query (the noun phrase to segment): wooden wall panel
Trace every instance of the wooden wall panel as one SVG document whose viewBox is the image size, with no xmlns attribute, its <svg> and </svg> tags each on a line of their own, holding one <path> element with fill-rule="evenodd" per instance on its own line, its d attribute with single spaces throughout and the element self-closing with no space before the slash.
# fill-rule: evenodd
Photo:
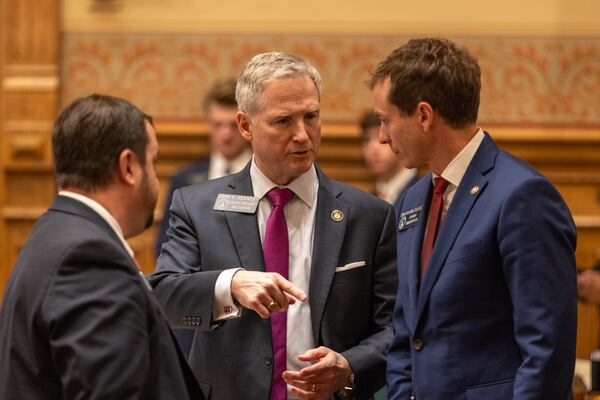
<svg viewBox="0 0 600 400">
<path fill-rule="evenodd" d="M 58 56 L 59 52 L 59 0 L 2 0 L 0 18 L 0 53 L 0 147 L 0 250 L 3 255 L 0 259 L 0 296 L 11 267 L 36 218 L 48 205 L 55 191 L 51 171 L 50 130 L 58 110 L 59 94 Z"/>
</svg>

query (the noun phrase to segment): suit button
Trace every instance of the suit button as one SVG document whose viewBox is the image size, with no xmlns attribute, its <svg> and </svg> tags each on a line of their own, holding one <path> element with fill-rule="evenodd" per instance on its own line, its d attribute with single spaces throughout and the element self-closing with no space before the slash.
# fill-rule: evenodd
<svg viewBox="0 0 600 400">
<path fill-rule="evenodd" d="M 264 360 L 266 365 L 271 365 L 272 363 L 272 358 L 269 356 L 265 356 Z"/>
<path fill-rule="evenodd" d="M 419 351 L 423 348 L 424 344 L 422 340 L 417 338 L 413 342 L 413 347 L 415 351 Z"/>
</svg>

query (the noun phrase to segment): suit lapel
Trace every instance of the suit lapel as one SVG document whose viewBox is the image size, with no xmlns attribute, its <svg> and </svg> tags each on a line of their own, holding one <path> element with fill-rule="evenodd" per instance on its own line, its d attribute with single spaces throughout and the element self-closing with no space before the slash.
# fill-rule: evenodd
<svg viewBox="0 0 600 400">
<path fill-rule="evenodd" d="M 487 134 L 484 139 L 467 169 L 453 199 L 436 241 L 418 297 L 417 310 L 415 321 L 419 322 L 432 289 L 439 276 L 447 257 L 473 206 L 487 185 L 487 180 L 484 175 L 493 167 L 498 148 Z M 474 191 L 475 187 L 479 188 Z"/>
<path fill-rule="evenodd" d="M 317 167 L 317 172 L 319 180 L 319 185 L 313 242 L 313 251 L 310 276 L 309 291 L 309 298 L 311 313 L 311 320 L 315 344 L 317 344 L 320 333 L 320 323 L 328 295 L 339 260 L 339 256 L 343 242 L 350 210 L 348 205 L 339 199 L 341 191 L 335 190 L 332 181 L 321 173 Z M 340 221 L 335 221 L 330 215 L 335 210 L 342 211 L 344 218 Z"/>
<path fill-rule="evenodd" d="M 240 267 L 242 267 L 248 270 L 264 271 L 264 264 L 262 247 L 256 214 L 251 214 L 232 212 L 224 212 L 231 235 L 241 263 Z M 248 196 L 253 196 L 253 189 L 249 171 L 250 167 L 249 163 L 242 171 L 234 175 L 229 185 L 233 194 Z"/>
<path fill-rule="evenodd" d="M 410 306 L 407 312 L 415 313 L 418 299 L 420 280 L 419 276 L 420 272 L 420 263 L 421 249 L 426 225 L 431 193 L 433 189 L 431 183 L 431 174 L 428 174 L 415 188 L 415 199 L 421 199 L 421 203 L 413 206 L 422 206 L 418 224 L 415 228 L 408 228 L 413 229 L 410 246 L 410 254 L 408 254 L 408 274 L 409 296 Z M 417 320 L 413 315 L 406 319 L 411 331 L 414 332 Z"/>
</svg>

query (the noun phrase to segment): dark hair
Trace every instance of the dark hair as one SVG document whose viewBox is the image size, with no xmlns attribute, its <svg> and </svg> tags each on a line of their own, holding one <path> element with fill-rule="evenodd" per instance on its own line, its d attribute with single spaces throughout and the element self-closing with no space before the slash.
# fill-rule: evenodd
<svg viewBox="0 0 600 400">
<path fill-rule="evenodd" d="M 359 122 L 361 130 L 361 134 L 363 138 L 366 137 L 367 131 L 371 128 L 375 127 L 379 128 L 380 124 L 379 118 L 372 109 L 364 113 Z"/>
<path fill-rule="evenodd" d="M 54 158 L 55 176 L 58 187 L 75 187 L 90 191 L 104 187 L 109 183 L 121 152 L 126 149 L 131 149 L 144 166 L 146 161 L 146 150 L 148 139 L 145 122 L 152 124 L 152 118 L 124 99 L 97 94 L 93 94 L 76 100 L 64 109 L 54 124 L 52 135 L 52 149 Z"/>
<path fill-rule="evenodd" d="M 414 113 L 419 102 L 426 101 L 452 128 L 459 129 L 476 121 L 479 107 L 481 82 L 478 61 L 463 47 L 459 47 L 451 41 L 440 38 L 417 38 L 396 49 L 384 60 L 380 63 L 371 75 L 370 84 L 371 89 L 378 83 L 390 77 L 391 85 L 388 100 L 408 116 Z"/>
<path fill-rule="evenodd" d="M 203 99 L 203 106 L 205 113 L 210 105 L 210 104 L 215 103 L 224 106 L 237 108 L 236 93 L 236 88 L 237 82 L 234 78 L 221 81 L 217 81 L 210 89 Z"/>
</svg>

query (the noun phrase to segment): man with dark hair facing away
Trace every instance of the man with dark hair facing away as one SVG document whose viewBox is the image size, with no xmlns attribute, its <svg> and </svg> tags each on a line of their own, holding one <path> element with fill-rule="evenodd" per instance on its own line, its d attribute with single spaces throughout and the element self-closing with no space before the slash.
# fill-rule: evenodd
<svg viewBox="0 0 600 400">
<path fill-rule="evenodd" d="M 197 382 L 179 350 L 159 305 L 133 257 L 133 252 L 125 239 L 139 234 L 151 224 L 158 191 L 158 182 L 155 171 L 158 154 L 158 147 L 152 119 L 126 100 L 108 96 L 92 95 L 75 101 L 62 112 L 54 125 L 52 141 L 56 180 L 59 192 L 49 209 L 37 221 L 17 260 L 5 291 L 0 317 L 0 398 L 4 400 L 115 399 L 204 399 Z"/>
</svg>

